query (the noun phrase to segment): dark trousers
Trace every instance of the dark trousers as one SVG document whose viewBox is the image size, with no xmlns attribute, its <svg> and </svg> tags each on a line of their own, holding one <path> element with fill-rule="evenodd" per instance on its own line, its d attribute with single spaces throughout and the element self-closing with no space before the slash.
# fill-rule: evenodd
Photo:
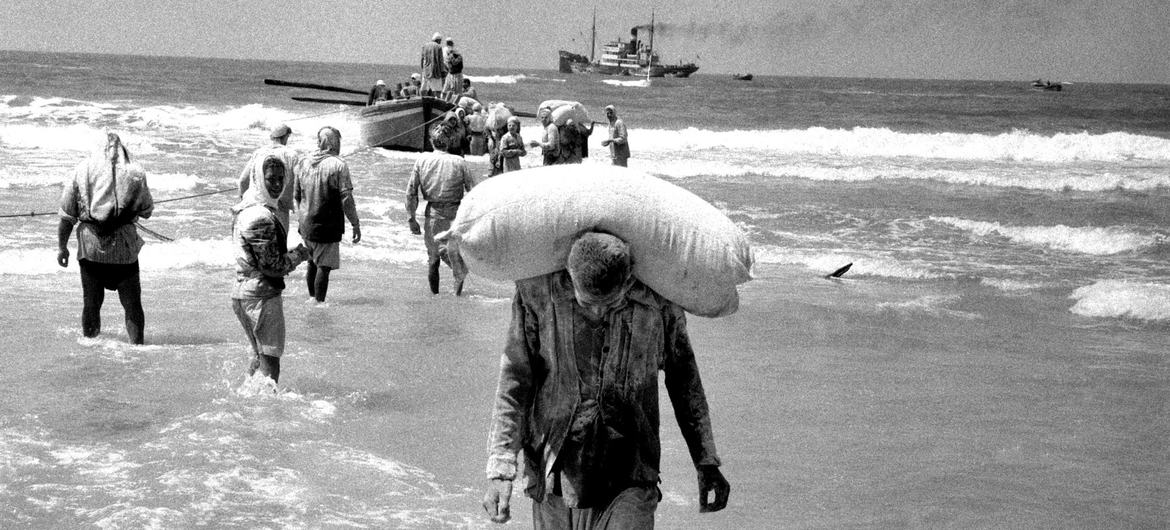
<svg viewBox="0 0 1170 530">
<path fill-rule="evenodd" d="M 144 312 L 141 300 L 141 285 L 138 261 L 128 264 L 110 264 L 93 262 L 86 260 L 78 260 L 81 276 L 83 295 L 82 329 L 84 337 L 96 337 L 101 331 L 100 311 L 105 298 L 105 290 L 117 291 L 125 313 L 125 324 L 128 337 L 133 344 L 144 344 Z"/>
</svg>

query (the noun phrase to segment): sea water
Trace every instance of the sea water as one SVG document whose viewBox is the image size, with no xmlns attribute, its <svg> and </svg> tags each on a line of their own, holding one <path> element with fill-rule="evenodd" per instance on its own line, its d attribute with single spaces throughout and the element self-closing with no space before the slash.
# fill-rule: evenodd
<svg viewBox="0 0 1170 530">
<path fill-rule="evenodd" d="M 679 184 L 719 207 L 749 235 L 756 255 L 755 279 L 741 287 L 741 309 L 725 319 L 688 319 L 712 413 L 716 440 L 732 490 L 726 511 L 699 515 L 694 470 L 664 398 L 662 499 L 657 518 L 661 528 L 1163 527 L 1170 522 L 1170 363 L 1165 346 L 1170 324 L 1170 86 L 1075 83 L 1059 93 L 1033 91 L 1019 82 L 757 77 L 748 83 L 717 75 L 652 80 L 650 86 L 548 71 L 467 68 L 482 101 L 502 101 L 531 112 L 544 99 L 576 99 L 600 119 L 603 105 L 614 104 L 630 129 L 631 167 Z M 378 78 L 394 85 L 412 72 L 404 66 L 0 52 L 0 214 L 51 214 L 0 218 L 0 528 L 481 528 L 487 431 L 512 287 L 472 275 L 459 299 L 445 270 L 438 297 L 427 291 L 423 241 L 408 231 L 403 206 L 407 175 L 416 156 L 360 146 L 352 107 L 294 102 L 289 96 L 348 98 L 342 94 L 265 86 L 266 77 L 366 89 Z M 290 144 L 307 153 L 319 126 L 338 126 L 353 179 L 364 239 L 345 244 L 326 305 L 307 302 L 303 268 L 290 275 L 285 298 L 289 342 L 278 387 L 245 378 L 250 352 L 228 301 L 233 274 L 229 235 L 235 180 L 250 153 L 283 121 L 295 130 Z M 56 213 L 62 180 L 103 140 L 105 130 L 117 130 L 145 169 L 158 206 L 144 226 L 169 240 L 146 236 L 141 262 L 146 318 L 146 346 L 127 345 L 116 295 L 108 293 L 99 338 L 81 338 L 79 271 L 56 265 Z M 600 124 L 585 164 L 607 164 Z M 522 528 L 530 523 L 530 503 L 517 493 L 513 515 Z M 487 172 L 486 157 L 467 157 L 478 176 Z M 853 267 L 838 281 L 822 277 L 849 262 Z M 539 126 L 525 120 L 524 139 L 539 139 Z M 539 152 L 529 152 L 522 165 L 539 165 Z"/>
</svg>

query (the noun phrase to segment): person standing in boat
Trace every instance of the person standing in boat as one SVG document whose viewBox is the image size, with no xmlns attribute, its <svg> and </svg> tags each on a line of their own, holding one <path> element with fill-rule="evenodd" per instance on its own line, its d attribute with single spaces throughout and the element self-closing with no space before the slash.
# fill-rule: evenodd
<svg viewBox="0 0 1170 530">
<path fill-rule="evenodd" d="M 132 161 L 119 135 L 109 131 L 104 149 L 76 167 L 72 179 L 65 184 L 60 203 L 60 220 L 58 226 L 58 265 L 67 268 L 69 257 L 68 242 L 75 225 L 80 224 L 77 230 L 77 256 L 83 292 L 82 333 L 84 337 L 96 337 L 101 331 L 100 313 L 106 290 L 117 291 L 125 313 L 125 327 L 130 343 L 144 344 L 144 311 L 141 299 L 141 286 L 138 254 L 144 243 L 134 226 L 138 218 L 150 218 L 154 205 L 143 168 Z"/>
<path fill-rule="evenodd" d="M 285 123 L 273 128 L 269 135 L 270 144 L 255 151 L 240 174 L 238 181 L 239 199 L 263 200 L 267 194 L 263 180 L 263 163 L 269 156 L 275 156 L 281 160 L 288 174 L 282 191 L 275 206 L 277 214 L 287 228 L 289 221 L 289 212 L 293 206 L 293 191 L 295 180 L 293 170 L 297 165 L 300 154 L 286 143 L 293 132 Z"/>
<path fill-rule="evenodd" d="M 540 141 L 533 140 L 529 146 L 534 148 L 539 147 L 542 151 L 543 165 L 553 165 L 562 163 L 561 158 L 561 142 L 558 126 L 552 121 L 551 110 L 546 107 L 538 110 L 538 118 L 544 129 L 543 135 Z"/>
<path fill-rule="evenodd" d="M 434 33 L 431 41 L 423 45 L 421 52 L 420 64 L 422 79 L 419 95 L 428 96 L 435 96 L 441 94 L 446 74 L 447 74 L 443 50 L 441 45 L 442 37 L 440 33 Z"/>
<path fill-rule="evenodd" d="M 474 180 L 465 159 L 450 152 L 450 145 L 454 140 L 440 125 L 431 129 L 431 141 L 435 151 L 421 154 L 414 164 L 408 180 L 405 206 L 408 216 L 408 225 L 413 235 L 423 235 L 428 257 L 428 282 L 432 294 L 438 294 L 440 280 L 439 267 L 440 261 L 446 262 L 455 274 L 455 284 L 454 291 L 457 296 L 461 295 L 465 272 L 453 266 L 446 252 L 446 246 L 435 240 L 435 235 L 450 228 L 465 192 L 470 191 L 474 185 Z M 427 203 L 425 210 L 425 224 L 421 228 L 415 217 L 420 195 Z"/>
<path fill-rule="evenodd" d="M 344 233 L 344 221 L 348 219 L 352 228 L 352 241 L 355 245 L 362 239 L 357 211 L 352 192 L 353 188 L 347 163 L 340 156 L 341 133 L 333 127 L 325 126 L 318 131 L 318 150 L 300 161 L 296 174 L 294 197 L 300 215 L 299 232 L 310 252 L 309 262 L 306 277 L 308 292 L 319 304 L 325 301 L 329 284 L 330 272 L 340 267 L 340 242 Z"/>
<path fill-rule="evenodd" d="M 453 102 L 458 100 L 463 91 L 463 73 L 464 60 L 462 54 L 455 49 L 455 45 L 452 38 L 448 38 L 444 50 L 444 56 L 447 69 L 447 74 L 445 78 L 443 92 L 443 98 Z"/>
<path fill-rule="evenodd" d="M 613 164 L 618 166 L 627 167 L 630 154 L 628 143 L 628 132 L 623 120 L 617 117 L 616 110 L 612 104 L 605 107 L 605 114 L 609 124 L 609 138 L 602 141 L 601 145 L 609 147 Z"/>
<path fill-rule="evenodd" d="M 231 293 L 233 310 L 244 330 L 254 354 L 247 375 L 252 376 L 257 370 L 277 383 L 280 375 L 280 362 L 285 346 L 285 324 L 282 293 L 285 287 L 284 277 L 309 257 L 309 250 L 301 244 L 291 251 L 287 249 L 287 218 L 281 219 L 280 201 L 284 190 L 293 187 L 285 184 L 292 179 L 292 174 L 279 156 L 270 155 L 261 160 L 261 194 L 250 194 L 232 209 L 234 214 L 232 232 L 236 269 L 236 281 Z"/>
<path fill-rule="evenodd" d="M 518 117 L 512 116 L 507 119 L 507 132 L 499 139 L 499 155 L 502 160 L 502 172 L 521 170 L 520 158 L 527 154 L 523 139 L 520 133 L 520 121 Z"/>
</svg>

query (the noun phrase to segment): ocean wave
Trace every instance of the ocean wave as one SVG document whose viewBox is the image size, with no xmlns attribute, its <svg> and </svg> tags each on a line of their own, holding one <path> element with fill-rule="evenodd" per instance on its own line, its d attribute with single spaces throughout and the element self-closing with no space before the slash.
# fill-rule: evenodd
<svg viewBox="0 0 1170 530">
<path fill-rule="evenodd" d="M 756 264 L 789 265 L 800 265 L 825 276 L 848 263 L 853 263 L 848 276 L 865 276 L 917 280 L 948 278 L 947 274 L 936 272 L 926 263 L 916 260 L 910 261 L 875 255 L 836 253 L 796 250 L 770 245 L 765 245 L 754 248 L 755 260 Z"/>
<path fill-rule="evenodd" d="M 1014 243 L 1045 247 L 1063 251 L 1094 255 L 1110 255 L 1139 250 L 1159 244 L 1165 237 L 1159 234 L 1144 234 L 1118 227 L 1070 227 L 1062 225 L 1050 226 L 1005 226 L 998 223 L 968 220 L 949 217 L 930 217 L 931 220 L 952 226 L 972 233 L 977 236 L 984 237 L 994 234 L 1007 238 Z"/>
<path fill-rule="evenodd" d="M 1086 317 L 1109 318 L 1124 318 L 1151 321 L 1163 321 L 1170 320 L 1170 285 L 1159 283 L 1116 280 L 1104 280 L 1077 289 L 1069 296 L 1077 302 L 1069 309 L 1072 313 Z"/>
<path fill-rule="evenodd" d="M 957 295 L 927 295 L 910 300 L 897 302 L 884 302 L 878 304 L 878 309 L 889 311 L 905 316 L 921 314 L 938 317 L 951 318 L 956 318 L 964 320 L 978 320 L 983 318 L 981 314 L 951 309 L 945 307 L 956 302 L 961 298 Z"/>
<path fill-rule="evenodd" d="M 531 80 L 547 80 L 543 78 L 521 74 L 514 74 L 512 75 L 473 76 L 465 75 L 465 79 L 470 79 L 473 83 L 486 84 L 516 84 L 517 82 Z"/>
<path fill-rule="evenodd" d="M 828 129 L 819 127 L 805 129 L 712 131 L 692 127 L 680 130 L 650 129 L 630 129 L 630 137 L 637 140 L 637 148 L 643 151 L 687 151 L 696 152 L 730 150 L 738 152 L 749 151 L 759 154 L 809 154 L 831 156 L 839 158 L 912 158 L 973 161 L 1049 162 L 1099 162 L 1170 161 L 1170 140 L 1122 132 L 1095 134 L 1088 133 L 1044 135 L 1021 130 L 995 135 L 967 133 L 902 133 L 883 128 Z"/>
</svg>

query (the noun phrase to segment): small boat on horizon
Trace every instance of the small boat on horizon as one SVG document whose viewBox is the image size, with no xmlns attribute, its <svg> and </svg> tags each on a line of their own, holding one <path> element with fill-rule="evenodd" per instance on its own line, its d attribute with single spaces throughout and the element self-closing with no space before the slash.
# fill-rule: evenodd
<svg viewBox="0 0 1170 530">
<path fill-rule="evenodd" d="M 1052 91 L 1062 91 L 1064 83 L 1060 82 L 1042 81 L 1039 79 L 1032 81 L 1030 87 L 1035 90 Z"/>
<path fill-rule="evenodd" d="M 736 73 L 732 74 L 732 78 L 736 80 L 747 81 L 751 81 L 753 78 L 753 74 L 749 73 Z"/>
</svg>

